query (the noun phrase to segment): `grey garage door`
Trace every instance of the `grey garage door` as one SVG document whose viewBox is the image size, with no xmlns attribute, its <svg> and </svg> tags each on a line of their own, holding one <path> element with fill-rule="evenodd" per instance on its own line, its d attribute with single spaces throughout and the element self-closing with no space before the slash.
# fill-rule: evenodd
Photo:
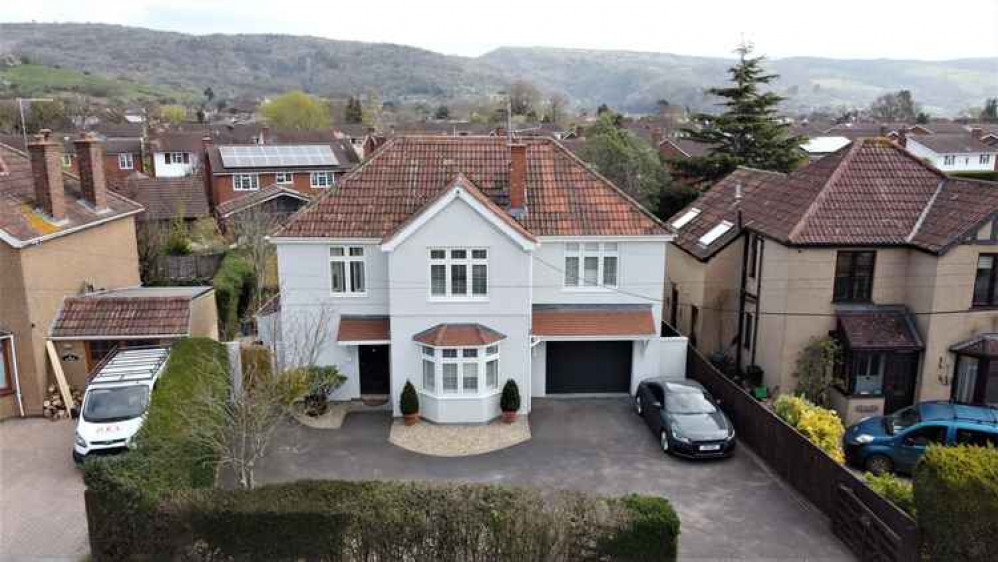
<svg viewBox="0 0 998 562">
<path fill-rule="evenodd" d="M 629 392 L 630 384 L 632 349 L 632 341 L 592 342 L 560 342 L 548 341 L 546 345 L 546 367 L 547 373 L 546 390 L 548 394 L 569 393 L 610 393 Z"/>
</svg>

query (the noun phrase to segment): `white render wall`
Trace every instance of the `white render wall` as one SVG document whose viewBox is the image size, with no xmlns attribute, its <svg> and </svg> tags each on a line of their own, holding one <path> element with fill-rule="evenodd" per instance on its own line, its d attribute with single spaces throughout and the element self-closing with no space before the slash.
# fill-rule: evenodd
<svg viewBox="0 0 998 562">
<path fill-rule="evenodd" d="M 198 153 L 189 153 L 189 163 L 185 164 L 167 164 L 165 158 L 165 153 L 161 152 L 153 152 L 152 157 L 155 177 L 181 177 L 191 175 L 198 165 Z"/>
<path fill-rule="evenodd" d="M 947 172 L 984 172 L 996 170 L 996 159 L 998 159 L 998 150 L 990 153 L 939 154 L 917 142 L 917 137 L 909 136 L 906 142 L 906 149 L 916 157 L 926 159 L 939 170 Z M 980 162 L 980 154 L 991 154 L 988 163 L 984 164 Z M 955 163 L 948 165 L 944 163 L 945 156 L 955 156 Z"/>
</svg>

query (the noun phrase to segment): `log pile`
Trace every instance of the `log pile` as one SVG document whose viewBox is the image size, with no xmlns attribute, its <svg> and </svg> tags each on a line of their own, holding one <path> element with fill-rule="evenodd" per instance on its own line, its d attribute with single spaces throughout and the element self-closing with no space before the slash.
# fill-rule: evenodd
<svg viewBox="0 0 998 562">
<path fill-rule="evenodd" d="M 47 398 L 43 403 L 43 415 L 51 420 L 56 420 L 65 419 L 70 417 L 70 412 L 68 411 L 57 386 L 51 384 L 47 389 Z M 83 392 L 75 387 L 70 387 L 70 392 L 77 407 L 82 403 Z"/>
</svg>

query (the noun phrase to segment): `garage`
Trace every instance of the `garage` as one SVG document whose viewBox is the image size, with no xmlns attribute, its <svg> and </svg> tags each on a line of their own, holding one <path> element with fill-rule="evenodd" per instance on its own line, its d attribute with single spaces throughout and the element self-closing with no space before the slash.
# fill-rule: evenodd
<svg viewBox="0 0 998 562">
<path fill-rule="evenodd" d="M 551 394 L 580 393 L 629 393 L 630 387 L 633 342 L 629 341 L 547 341 L 546 346 L 546 393 Z"/>
</svg>

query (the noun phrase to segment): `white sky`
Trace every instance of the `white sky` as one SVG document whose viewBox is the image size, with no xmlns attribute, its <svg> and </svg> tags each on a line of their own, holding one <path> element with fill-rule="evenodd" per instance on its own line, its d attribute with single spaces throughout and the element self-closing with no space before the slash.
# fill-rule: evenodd
<svg viewBox="0 0 998 562">
<path fill-rule="evenodd" d="M 631 50 L 728 57 L 741 36 L 755 43 L 760 53 L 773 57 L 808 56 L 847 58 L 941 59 L 998 56 L 998 0 L 830 0 L 805 2 L 781 0 L 509 0 L 501 1 L 463 0 L 37 0 L 30 2 L 4 0 L 1 21 L 84 21 L 123 24 L 190 33 L 278 33 L 312 35 L 335 39 L 401 43 L 450 54 L 476 56 L 499 46 L 540 46 Z"/>
</svg>

